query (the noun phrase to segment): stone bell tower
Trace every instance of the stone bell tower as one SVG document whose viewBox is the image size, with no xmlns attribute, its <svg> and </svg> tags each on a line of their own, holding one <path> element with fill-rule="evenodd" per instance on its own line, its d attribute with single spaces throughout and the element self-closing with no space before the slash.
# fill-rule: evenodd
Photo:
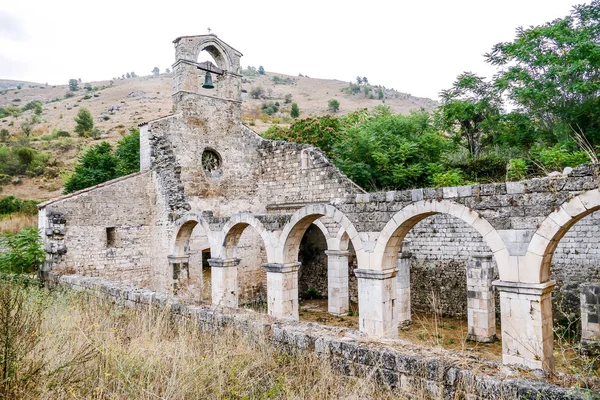
<svg viewBox="0 0 600 400">
<path fill-rule="evenodd" d="M 240 61 L 242 54 L 213 34 L 193 36 L 185 36 L 175 39 L 175 61 L 173 65 L 173 115 L 150 122 L 149 129 L 156 141 L 154 155 L 164 153 L 163 149 L 168 149 L 174 158 L 174 165 L 184 190 L 184 195 L 192 206 L 207 208 L 207 201 L 212 201 L 216 204 L 224 198 L 236 198 L 251 194 L 255 190 L 258 156 L 257 147 L 261 140 L 256 134 L 242 124 L 241 68 Z M 199 55 L 205 51 L 212 57 L 212 61 L 198 62 Z M 155 157 L 155 165 L 160 166 L 159 158 Z"/>
<path fill-rule="evenodd" d="M 211 92 L 206 92 L 206 95 L 237 102 L 241 101 L 241 72 L 240 59 L 242 54 L 221 40 L 214 34 L 190 36 L 180 37 L 174 40 L 176 53 L 175 57 L 176 61 L 173 65 L 173 91 L 175 111 L 178 111 L 178 99 L 185 93 L 197 94 L 202 92 L 202 87 L 205 80 L 205 74 L 209 73 L 216 82 Z M 202 63 L 197 62 L 199 56 L 202 51 L 206 51 L 215 60 L 216 65 L 210 62 Z"/>
</svg>

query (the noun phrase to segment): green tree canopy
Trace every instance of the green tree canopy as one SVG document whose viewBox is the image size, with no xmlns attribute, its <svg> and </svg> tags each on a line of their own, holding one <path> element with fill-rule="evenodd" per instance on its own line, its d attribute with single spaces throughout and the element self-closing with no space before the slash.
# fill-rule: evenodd
<svg viewBox="0 0 600 400">
<path fill-rule="evenodd" d="M 300 114 L 300 111 L 298 106 L 297 103 L 292 103 L 291 107 L 290 116 L 293 118 L 298 118 Z"/>
<path fill-rule="evenodd" d="M 115 157 L 117 158 L 117 162 L 116 171 L 118 176 L 123 176 L 140 171 L 140 144 L 139 129 L 135 128 L 132 128 L 129 135 L 124 136 L 118 143 L 115 153 Z"/>
<path fill-rule="evenodd" d="M 95 145 L 86 150 L 79 159 L 72 176 L 65 185 L 64 193 L 69 193 L 102 183 L 115 178 L 133 173 L 138 172 L 140 168 L 139 159 L 140 155 L 139 150 L 139 130 L 136 128 L 132 128 L 129 135 L 124 136 L 118 143 L 116 150 L 113 153 L 111 145 L 105 142 Z"/>
<path fill-rule="evenodd" d="M 593 143 L 600 145 L 600 0 L 594 0 L 589 4 L 575 5 L 570 15 L 539 26 L 527 28 L 518 28 L 515 41 L 496 44 L 490 53 L 486 54 L 487 62 L 501 68 L 495 78 L 495 85 L 498 90 L 506 94 L 519 110 L 528 114 L 540 122 L 545 130 L 557 133 L 568 132 L 574 129 L 582 132 Z"/>
<path fill-rule="evenodd" d="M 65 193 L 69 193 L 99 184 L 117 177 L 117 160 L 112 151 L 111 145 L 105 141 L 89 148 L 79 159 L 73 175 L 65 185 Z"/>
<path fill-rule="evenodd" d="M 329 110 L 335 113 L 336 112 L 339 110 L 340 105 L 339 101 L 335 99 L 332 99 L 328 101 L 328 110 Z"/>
<path fill-rule="evenodd" d="M 87 136 L 90 134 L 94 127 L 93 117 L 88 109 L 81 107 L 76 117 L 74 118 L 76 123 L 74 130 L 80 136 Z"/>
<path fill-rule="evenodd" d="M 466 146 L 471 156 L 478 158 L 481 152 L 483 139 L 492 131 L 502 107 L 501 98 L 494 92 L 492 84 L 480 77 L 470 72 L 466 72 L 458 76 L 451 89 L 441 91 L 442 104 L 438 111 L 438 118 L 441 128 L 453 134 L 458 141 L 466 141 Z"/>
</svg>

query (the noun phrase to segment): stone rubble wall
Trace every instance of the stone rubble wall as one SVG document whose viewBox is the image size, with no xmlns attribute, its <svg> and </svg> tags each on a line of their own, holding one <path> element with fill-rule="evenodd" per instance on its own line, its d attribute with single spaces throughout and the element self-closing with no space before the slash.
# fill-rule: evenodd
<svg viewBox="0 0 600 400">
<path fill-rule="evenodd" d="M 327 360 L 341 373 L 350 376 L 369 376 L 396 389 L 399 394 L 421 398 L 444 399 L 466 398 L 475 399 L 593 399 L 593 393 L 572 388 L 563 388 L 541 380 L 504 376 L 498 363 L 482 360 L 466 359 L 455 353 L 444 351 L 437 351 L 399 341 L 387 340 L 374 343 L 359 332 L 347 329 L 328 327 L 313 323 L 275 321 L 265 315 L 245 310 L 185 305 L 165 294 L 104 279 L 78 276 L 52 274 L 47 278 L 50 284 L 78 290 L 87 290 L 127 307 L 146 309 L 150 306 L 168 307 L 174 315 L 195 320 L 200 330 L 215 333 L 225 328 L 232 328 L 251 334 L 264 335 L 284 352 L 313 352 Z"/>
</svg>

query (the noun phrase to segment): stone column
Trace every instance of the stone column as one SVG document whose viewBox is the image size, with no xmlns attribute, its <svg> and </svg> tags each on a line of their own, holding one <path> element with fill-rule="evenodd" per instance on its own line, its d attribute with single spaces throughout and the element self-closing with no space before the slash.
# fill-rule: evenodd
<svg viewBox="0 0 600 400">
<path fill-rule="evenodd" d="M 298 270 L 301 264 L 298 262 L 284 264 L 278 263 L 266 263 L 262 265 L 267 273 L 267 292 L 268 314 L 275 317 L 295 320 L 299 320 L 298 291 Z"/>
<path fill-rule="evenodd" d="M 211 284 L 212 304 L 229 307 L 238 307 L 239 290 L 238 285 L 238 266 L 240 259 L 233 258 L 231 259 L 216 259 L 212 258 L 207 260 L 211 268 Z"/>
<path fill-rule="evenodd" d="M 581 347 L 583 352 L 592 355 L 600 354 L 600 283 L 587 283 L 580 286 L 581 293 L 580 295 L 581 305 L 581 321 L 582 325 L 581 338 Z"/>
<path fill-rule="evenodd" d="M 411 299 L 410 276 L 410 268 L 412 253 L 404 251 L 398 254 L 397 266 L 398 270 L 397 275 L 397 292 L 398 314 L 398 318 L 400 326 L 407 326 L 411 324 Z"/>
<path fill-rule="evenodd" d="M 328 257 L 328 269 L 327 273 L 328 281 L 328 312 L 334 315 L 346 315 L 349 310 L 349 290 L 348 285 L 349 281 L 348 272 L 348 261 L 349 251 L 326 250 L 325 253 Z"/>
<path fill-rule="evenodd" d="M 501 319 L 503 358 L 503 364 L 517 364 L 536 369 L 554 370 L 553 343 L 553 324 L 552 315 L 551 292 L 556 282 L 552 280 L 539 284 L 511 282 L 497 280 L 492 283 L 500 293 Z"/>
<path fill-rule="evenodd" d="M 492 253 L 483 253 L 479 254 L 473 254 L 466 266 L 467 284 L 468 328 L 468 333 L 467 340 L 488 343 L 496 340 L 495 300 L 492 283 L 493 277 L 493 262 Z"/>
<path fill-rule="evenodd" d="M 172 271 L 172 286 L 173 294 L 177 295 L 181 285 L 181 282 L 189 280 L 189 256 L 168 256 L 169 264 L 170 271 Z"/>
<path fill-rule="evenodd" d="M 358 282 L 359 314 L 359 330 L 369 335 L 376 337 L 397 338 L 398 334 L 398 311 L 396 305 L 397 288 L 396 287 L 396 269 L 380 271 L 376 270 L 354 269 Z"/>
</svg>

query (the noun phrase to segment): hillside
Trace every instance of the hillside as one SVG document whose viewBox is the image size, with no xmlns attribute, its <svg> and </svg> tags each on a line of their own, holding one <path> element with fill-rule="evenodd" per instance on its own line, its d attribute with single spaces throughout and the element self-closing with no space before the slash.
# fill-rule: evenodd
<svg viewBox="0 0 600 400">
<path fill-rule="evenodd" d="M 95 126 L 103 132 L 101 139 L 115 144 L 130 129 L 142 122 L 170 114 L 172 110 L 171 95 L 172 86 L 171 75 L 162 74 L 157 77 L 150 76 L 94 82 L 89 82 L 95 90 L 88 91 L 83 88 L 85 83 L 80 84 L 80 89 L 70 98 L 64 98 L 69 91 L 68 85 L 55 86 L 28 82 L 0 80 L 0 107 L 14 106 L 21 107 L 32 101 L 41 101 L 43 109 L 40 123 L 36 124 L 30 136 L 32 147 L 50 154 L 55 173 L 50 177 L 22 178 L 20 184 L 8 184 L 3 187 L 2 195 L 12 195 L 22 198 L 40 200 L 61 195 L 63 182 L 59 175 L 71 169 L 82 149 L 96 141 L 92 139 L 78 137 L 73 132 L 75 125 L 74 118 L 81 107 L 87 107 L 94 117 Z M 268 72 L 264 75 L 243 76 L 243 121 L 260 134 L 274 123 L 285 123 L 290 121 L 289 114 L 291 103 L 285 103 L 285 97 L 298 104 L 301 117 L 312 115 L 324 115 L 328 113 L 327 104 L 329 99 L 337 99 L 341 105 L 338 114 L 344 114 L 357 109 L 374 107 L 381 104 L 389 106 L 394 113 L 408 114 L 412 110 L 436 108 L 437 103 L 431 99 L 419 98 L 389 89 L 383 90 L 384 100 L 370 99 L 361 92 L 354 94 L 347 93 L 348 82 L 292 76 Z M 17 117 L 10 116 L 0 119 L 0 130 L 7 129 L 10 134 L 10 140 L 24 139 L 21 127 L 24 121 L 34 114 L 30 109 Z M 260 108 L 266 103 L 280 103 L 279 111 L 268 117 Z M 49 138 L 53 130 L 65 130 L 71 134 L 71 138 Z M 263 95 L 258 100 L 249 95 L 255 88 L 261 88 Z M 377 88 L 373 87 L 377 97 Z"/>
</svg>

